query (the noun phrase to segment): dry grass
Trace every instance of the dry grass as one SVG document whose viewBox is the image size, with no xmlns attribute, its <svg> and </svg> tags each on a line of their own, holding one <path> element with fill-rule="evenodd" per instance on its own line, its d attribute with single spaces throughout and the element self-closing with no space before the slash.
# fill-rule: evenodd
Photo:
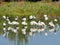
<svg viewBox="0 0 60 45">
<path fill-rule="evenodd" d="M 45 14 L 52 15 L 60 15 L 60 2 L 48 2 L 50 3 L 46 2 L 2 2 L 0 5 L 0 15 L 32 15 L 30 14 L 35 15 L 41 15 Z"/>
</svg>

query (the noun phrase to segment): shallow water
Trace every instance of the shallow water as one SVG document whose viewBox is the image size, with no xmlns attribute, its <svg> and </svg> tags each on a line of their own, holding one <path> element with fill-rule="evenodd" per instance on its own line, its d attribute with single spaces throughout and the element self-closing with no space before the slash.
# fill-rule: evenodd
<svg viewBox="0 0 60 45">
<path fill-rule="evenodd" d="M 15 24 L 9 24 L 7 20 L 2 18 L 2 17 L 0 18 L 1 21 L 0 21 L 0 45 L 60 45 L 60 25 L 59 25 L 59 21 L 55 22 L 51 20 L 48 20 L 46 21 L 42 19 L 41 22 L 44 22 L 46 24 L 46 27 L 44 28 L 44 25 L 43 26 L 40 26 L 36 24 L 36 25 L 34 24 L 34 25 L 30 25 L 30 22 L 34 20 L 35 21 L 38 22 L 40 19 L 32 19 L 32 20 L 29 19 L 27 19 L 27 21 L 26 21 L 28 23 L 28 25 L 23 25 L 21 24 L 23 20 L 19 18 L 18 20 L 14 20 L 15 19 L 15 17 L 11 17 L 9 18 L 11 22 L 16 21 L 16 22 L 19 22 L 19 24 L 16 25 Z M 55 27 L 49 26 L 49 22 L 51 22 L 52 21 Z M 26 30 L 26 32 L 23 31 Z M 32 34 L 31 34 L 31 31 L 32 31 Z M 4 23 L 6 23 L 6 25 Z M 17 29 L 17 31 L 15 29 Z M 39 31 L 39 29 L 41 30 Z M 41 31 L 43 29 L 43 31 Z M 3 24 L 4 24 L 4 25 Z M 14 30 L 15 30 L 15 31 Z"/>
</svg>

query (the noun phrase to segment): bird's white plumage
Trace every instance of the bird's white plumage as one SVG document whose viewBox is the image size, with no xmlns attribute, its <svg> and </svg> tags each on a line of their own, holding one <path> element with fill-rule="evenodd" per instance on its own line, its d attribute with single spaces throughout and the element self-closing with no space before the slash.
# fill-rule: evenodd
<svg viewBox="0 0 60 45">
<path fill-rule="evenodd" d="M 53 20 L 56 22 L 59 20 L 55 19 Z"/>
<path fill-rule="evenodd" d="M 35 21 L 31 21 L 30 24 L 31 25 L 37 24 L 37 22 Z"/>
<path fill-rule="evenodd" d="M 13 21 L 12 24 L 15 25 L 19 25 L 19 22 Z"/>
<path fill-rule="evenodd" d="M 23 20 L 22 25 L 26 25 L 28 24 L 24 21 Z"/>
<path fill-rule="evenodd" d="M 6 26 L 6 23 L 3 23 L 3 26 Z"/>
<path fill-rule="evenodd" d="M 18 16 L 14 19 L 17 20 L 18 20 Z"/>
<path fill-rule="evenodd" d="M 44 15 L 44 17 L 47 17 L 47 15 Z"/>
<path fill-rule="evenodd" d="M 5 31 L 6 29 L 4 26 L 3 30 Z"/>
<path fill-rule="evenodd" d="M 4 14 L 3 18 L 6 19 L 6 16 Z"/>
<path fill-rule="evenodd" d="M 55 27 L 55 26 L 53 22 L 52 20 L 50 23 L 49 21 L 49 25 Z"/>
<path fill-rule="evenodd" d="M 26 18 L 21 19 L 24 21 L 26 21 Z"/>
<path fill-rule="evenodd" d="M 32 15 L 31 16 L 30 14 L 29 19 L 35 19 L 36 17 Z"/>
<path fill-rule="evenodd" d="M 32 32 L 36 32 L 38 30 L 36 29 L 31 28 L 30 31 Z"/>
</svg>

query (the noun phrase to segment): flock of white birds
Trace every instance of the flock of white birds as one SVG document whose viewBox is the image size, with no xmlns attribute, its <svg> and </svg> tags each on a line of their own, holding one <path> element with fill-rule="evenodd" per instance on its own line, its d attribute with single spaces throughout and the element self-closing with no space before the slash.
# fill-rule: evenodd
<svg viewBox="0 0 60 45">
<path fill-rule="evenodd" d="M 31 36 L 36 33 L 33 32 L 39 32 L 39 33 L 44 31 L 46 29 L 47 25 L 43 22 L 39 20 L 37 23 L 35 20 L 31 20 L 33 19 L 36 19 L 36 17 L 32 15 L 29 16 L 30 21 L 31 19 L 30 25 L 35 27 L 37 24 L 38 28 L 33 28 L 31 27 L 29 34 Z M 5 30 L 10 30 L 15 33 L 17 33 L 19 28 L 20 27 L 16 27 L 16 29 L 12 28 L 13 27 L 8 27 L 8 29 L 6 29 L 6 25 L 7 25 L 5 21 L 3 24 L 3 28 L 4 34 L 3 33 L 4 38 L 7 34 L 8 37 L 9 32 Z M 5 19 L 9 25 L 19 25 L 19 22 L 16 21 L 20 18 L 18 16 L 14 19 L 16 20 L 11 22 L 9 18 L 10 17 L 3 16 L 3 19 Z M 22 20 L 21 24 L 26 27 L 23 28 L 22 30 L 21 28 L 22 34 L 26 35 L 27 32 L 26 31 L 28 23 L 27 24 L 27 19 L 26 18 L 22 18 Z M 53 32 L 55 29 L 55 25 L 52 20 L 51 22 L 50 20 L 49 25 L 52 27 L 54 27 L 48 31 Z M 44 19 L 46 20 L 50 19 L 48 17 L 48 15 L 44 15 Z M 45 36 L 49 35 L 47 34 L 49 33 L 45 32 Z M 53 20 L 56 22 L 59 20 L 55 19 Z M 43 28 L 40 28 L 41 27 Z"/>
</svg>

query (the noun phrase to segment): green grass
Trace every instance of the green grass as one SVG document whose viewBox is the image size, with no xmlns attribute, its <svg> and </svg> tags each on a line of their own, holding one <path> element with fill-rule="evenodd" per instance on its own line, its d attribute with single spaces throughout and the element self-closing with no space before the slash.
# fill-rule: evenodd
<svg viewBox="0 0 60 45">
<path fill-rule="evenodd" d="M 20 15 L 41 15 L 45 14 L 52 15 L 60 15 L 60 3 L 55 3 L 51 2 L 49 3 L 37 2 L 8 2 L 10 3 L 6 2 L 0 5 L 0 15 L 10 15 L 14 16 L 18 15 L 22 16 Z"/>
</svg>

